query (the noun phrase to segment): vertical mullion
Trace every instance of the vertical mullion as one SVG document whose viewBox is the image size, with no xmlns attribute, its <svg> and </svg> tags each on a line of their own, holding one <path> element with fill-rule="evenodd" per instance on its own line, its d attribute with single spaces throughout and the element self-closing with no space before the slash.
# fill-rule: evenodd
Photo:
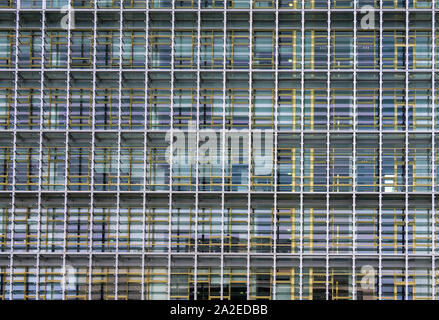
<svg viewBox="0 0 439 320">
<path fill-rule="evenodd" d="M 168 207 L 169 212 L 168 215 L 168 269 L 168 301 L 171 296 L 171 270 L 172 236 L 171 228 L 172 226 L 172 200 L 173 202 L 172 193 L 172 183 L 173 171 L 172 173 L 173 165 L 173 157 L 174 119 L 173 115 L 174 105 L 174 40 L 175 30 L 174 26 L 175 22 L 175 1 L 172 2 L 171 17 L 171 75 L 170 84 L 171 88 L 170 115 L 170 139 L 169 143 L 170 145 L 168 157 L 169 157 L 169 181 L 168 198 L 169 202 Z"/>
<path fill-rule="evenodd" d="M 330 6 L 331 0 L 327 0 L 327 5 L 328 14 L 327 23 L 327 77 L 327 112 L 326 145 L 326 155 L 327 159 L 326 168 L 326 272 L 326 278 L 325 285 L 326 291 L 325 295 L 327 300 L 329 300 L 329 226 L 330 210 L 329 205 L 330 195 L 329 191 L 330 185 L 330 164 L 329 166 L 330 160 L 330 88 L 331 48 L 331 15 Z"/>
<path fill-rule="evenodd" d="M 64 206 L 63 239 L 63 248 L 64 248 L 62 256 L 62 288 L 62 295 L 61 299 L 66 299 L 66 278 L 67 274 L 66 265 L 66 253 L 68 250 L 67 244 L 68 244 L 67 238 L 68 236 L 67 224 L 68 212 L 68 189 L 69 147 L 69 124 L 68 117 L 66 117 L 65 144 L 65 163 L 64 174 L 65 178 L 64 183 Z M 72 28 L 71 19 L 71 15 L 69 15 L 68 23 L 67 38 L 67 70 L 66 87 L 66 114 L 69 114 L 70 104 L 71 106 L 69 97 L 70 93 L 70 57 L 71 43 L 70 45 L 71 37 L 71 32 Z M 69 9 L 72 9 L 72 6 L 69 0 Z"/>
<path fill-rule="evenodd" d="M 274 167 L 271 171 L 273 176 L 273 198 L 274 202 L 273 211 L 273 227 L 273 262 L 272 299 L 276 300 L 276 282 L 277 270 L 276 272 L 277 264 L 277 239 L 278 235 L 277 232 L 278 228 L 277 223 L 277 195 L 278 187 L 277 189 L 278 181 L 277 177 L 278 165 L 277 157 L 278 143 L 278 83 L 279 75 L 278 77 L 279 54 L 279 27 L 278 22 L 279 18 L 278 5 L 278 1 L 276 1 L 275 22 L 275 80 L 274 103 L 274 112 L 275 116 L 274 125 L 274 130 L 272 127 L 272 132 L 274 131 L 274 150 L 269 150 L 272 154 Z M 272 135 L 268 135 L 270 139 L 273 139 Z M 265 135 L 263 139 L 267 139 L 267 135 Z M 262 149 L 262 140 L 260 143 Z M 271 146 L 272 142 L 271 140 L 270 144 Z M 262 138 L 262 135 L 259 136 Z"/>
<path fill-rule="evenodd" d="M 227 144 L 226 139 L 226 115 L 225 117 L 226 111 L 226 64 L 227 60 L 226 59 L 227 33 L 226 29 L 227 25 L 227 17 L 226 4 L 224 1 L 223 8 L 223 64 L 222 77 L 223 75 L 222 84 L 222 122 L 223 120 L 222 127 L 222 157 L 221 162 L 222 170 L 221 177 L 222 181 L 221 200 L 221 264 L 220 277 L 221 281 L 220 290 L 220 299 L 223 300 L 224 296 L 224 221 L 225 213 L 224 215 L 225 205 L 225 166 L 226 148 Z"/>
<path fill-rule="evenodd" d="M 432 78 L 431 97 L 432 111 L 431 138 L 432 147 L 431 148 L 431 158 L 430 162 L 431 166 L 432 177 L 431 198 L 432 196 L 431 219 L 431 239 L 432 247 L 431 252 L 432 258 L 432 300 L 436 300 L 435 283 L 436 279 L 435 268 L 436 261 L 435 260 L 436 249 L 435 236 L 435 188 L 436 180 L 435 176 L 436 172 L 435 163 L 435 120 L 436 116 L 435 103 L 435 40 L 435 23 L 436 25 L 435 16 L 434 3 L 432 3 L 432 53 L 431 62 L 432 64 L 431 69 L 432 75 L 431 73 Z"/>
<path fill-rule="evenodd" d="M 378 297 L 381 301 L 382 295 L 382 230 L 382 166 L 382 156 L 383 148 L 382 150 L 383 120 L 383 97 L 382 93 L 383 83 L 383 52 L 382 48 L 383 40 L 382 42 L 383 28 L 383 2 L 380 0 L 379 20 L 380 18 L 379 35 L 379 43 L 380 41 L 379 49 L 380 53 L 379 54 L 380 58 L 379 63 L 380 63 L 379 74 L 379 167 L 379 182 L 378 213 L 379 245 L 378 278 Z"/>
<path fill-rule="evenodd" d="M 408 183 L 409 181 L 408 176 L 409 172 L 408 167 L 409 163 L 408 158 L 409 154 L 408 150 L 409 144 L 408 138 L 409 122 L 409 108 L 408 104 L 409 100 L 409 78 L 408 66 L 409 60 L 409 8 L 408 1 L 406 1 L 406 6 L 405 15 L 406 19 L 405 32 L 405 189 L 404 187 L 405 195 L 405 207 L 404 211 L 405 229 L 405 242 L 404 246 L 405 260 L 405 300 L 408 300 L 409 295 L 408 292 L 409 284 L 408 286 L 409 281 L 408 256 L 408 244 L 409 246 L 408 237 L 408 231 L 409 225 L 408 223 L 409 215 L 408 208 L 409 210 L 408 201 Z"/>
<path fill-rule="evenodd" d="M 252 193 L 252 127 L 252 112 L 254 107 L 252 99 L 253 95 L 252 91 L 253 89 L 253 85 L 252 81 L 253 75 L 253 12 L 253 7 L 251 4 L 251 8 L 249 11 L 249 88 L 248 95 L 249 99 L 248 112 L 248 154 L 247 158 L 248 164 L 248 178 L 247 195 L 248 217 L 247 244 L 247 299 L 250 300 L 250 263 L 251 241 L 251 230 L 252 225 L 251 223 L 252 211 L 251 199 Z"/>
<path fill-rule="evenodd" d="M 88 280 L 89 284 L 88 291 L 88 298 L 91 299 L 92 281 L 93 253 L 93 234 L 94 200 L 94 179 L 95 137 L 95 133 L 96 127 L 95 123 L 96 115 L 96 64 L 97 42 L 97 4 L 94 0 L 94 6 L 93 10 L 94 18 L 94 26 L 93 30 L 94 34 L 93 49 L 93 70 L 92 74 L 93 80 L 92 87 L 92 123 L 91 142 L 91 146 L 90 150 L 91 154 L 90 172 L 90 210 L 89 214 L 90 218 L 89 243 L 90 243 L 89 250 L 89 261 Z"/>
<path fill-rule="evenodd" d="M 353 144 L 352 151 L 353 155 L 352 166 L 352 299 L 356 300 L 357 296 L 356 287 L 356 258 L 357 250 L 356 246 L 357 244 L 356 240 L 357 235 L 356 224 L 356 197 L 357 187 L 356 189 L 357 181 L 356 177 L 357 175 L 356 166 L 357 162 L 356 155 L 356 142 L 357 138 L 356 134 L 357 130 L 357 2 L 358 1 L 354 0 L 353 25 L 353 65 L 354 69 L 353 74 L 353 131 L 352 140 Z"/>
<path fill-rule="evenodd" d="M 145 1 L 146 10 L 145 13 L 145 26 L 146 30 L 145 37 L 145 46 L 146 50 L 145 59 L 145 73 L 144 92 L 145 96 L 144 111 L 144 130 L 143 134 L 144 138 L 144 156 L 143 163 L 144 167 L 143 170 L 144 174 L 143 185 L 143 204 L 142 227 L 142 254 L 141 277 L 141 300 L 145 300 L 145 264 L 146 252 L 145 248 L 146 236 L 146 215 L 150 213 L 149 206 L 147 206 L 147 190 L 150 191 L 147 187 L 147 154 L 148 150 L 147 146 L 148 142 L 148 120 L 147 122 L 148 115 L 148 83 L 149 69 L 148 65 L 149 61 L 148 57 L 149 39 L 149 1 Z M 147 245 L 151 245 L 150 243 Z"/>
<path fill-rule="evenodd" d="M 42 177 L 43 138 L 43 120 L 44 88 L 44 75 L 45 69 L 44 65 L 45 45 L 45 17 L 46 1 L 42 1 L 41 22 L 42 27 L 41 34 L 41 61 L 40 84 L 40 98 L 39 133 L 38 176 L 38 184 L 37 207 L 38 216 L 37 229 L 37 244 L 36 267 L 36 300 L 39 300 L 39 276 L 40 262 L 41 246 L 41 208 Z"/>
<path fill-rule="evenodd" d="M 119 248 L 120 226 L 120 186 L 121 164 L 121 141 L 122 101 L 122 66 L 123 37 L 123 4 L 124 0 L 120 0 L 119 16 L 119 59 L 118 82 L 118 118 L 117 141 L 117 180 L 116 203 L 116 237 L 115 260 L 115 300 L 118 300 L 118 285 L 119 263 Z"/>
<path fill-rule="evenodd" d="M 17 0 L 17 8 L 15 11 L 15 22 L 16 26 L 15 41 L 15 55 L 14 78 L 14 105 L 13 136 L 12 167 L 12 184 L 11 207 L 11 222 L 10 226 L 11 238 L 10 242 L 9 281 L 9 300 L 13 300 L 13 274 L 14 252 L 14 235 L 15 213 L 16 171 L 16 160 L 17 126 L 17 109 L 18 105 L 17 101 L 18 95 L 18 54 L 19 48 L 18 44 L 19 38 L 19 20 L 20 16 L 19 12 L 20 8 L 20 2 L 21 1 Z"/>
<path fill-rule="evenodd" d="M 198 223 L 199 201 L 199 156 L 200 134 L 199 136 L 200 122 L 199 120 L 200 114 L 199 110 L 200 106 L 199 100 L 200 102 L 200 30 L 201 10 L 201 6 L 200 1 L 197 1 L 198 6 L 197 11 L 197 93 L 196 95 L 197 99 L 196 104 L 197 108 L 196 113 L 196 124 L 195 128 L 196 132 L 196 142 L 195 149 L 196 147 L 195 180 L 196 185 L 195 188 L 195 245 L 194 268 L 194 299 L 197 300 L 198 272 Z M 190 137 L 194 136 L 190 132 Z"/>
<path fill-rule="evenodd" d="M 404 224 L 404 255 L 398 255 L 400 260 L 404 259 L 404 287 L 404 299 L 410 299 L 414 294 L 410 292 L 413 280 L 410 271 L 410 260 L 411 256 L 409 236 L 413 236 L 409 228 L 411 224 L 409 209 L 414 209 L 416 203 L 412 203 L 410 182 L 413 186 L 416 182 L 410 168 L 411 162 L 409 157 L 410 153 L 409 144 L 412 133 L 410 127 L 411 118 L 410 113 L 415 106 L 410 103 L 411 74 L 417 71 L 409 66 L 411 50 L 410 45 L 410 13 L 418 10 L 406 1 L 405 8 L 397 10 L 401 13 L 405 12 L 405 69 L 393 69 L 390 73 L 405 72 L 404 113 L 404 129 L 398 128 L 404 132 L 404 205 L 403 210 Z M 36 242 L 37 250 L 34 255 L 36 259 L 35 270 L 35 291 L 36 299 L 41 299 L 44 295 L 40 281 L 44 281 L 40 268 L 40 262 L 44 267 L 44 262 L 40 260 L 44 250 L 42 237 L 44 232 L 43 228 L 45 221 L 42 215 L 45 207 L 45 192 L 43 172 L 45 167 L 45 139 L 46 129 L 44 125 L 45 80 L 51 69 L 44 64 L 48 58 L 45 53 L 49 53 L 50 48 L 46 48 L 46 24 L 45 13 L 53 10 L 43 3 L 42 8 L 34 11 L 42 16 L 41 37 L 41 68 L 37 69 L 39 73 L 40 87 L 39 126 L 30 131 L 36 134 L 38 129 L 38 141 L 34 141 L 38 146 L 38 188 L 29 193 L 36 197 L 37 207 L 37 237 Z M 281 133 L 279 123 L 281 119 L 279 103 L 281 99 L 279 95 L 280 76 L 283 71 L 279 69 L 279 54 L 280 50 L 279 41 L 280 26 L 279 17 L 283 9 L 277 0 L 274 9 L 266 9 L 266 12 L 275 13 L 275 36 L 274 41 L 275 65 L 269 72 L 274 74 L 274 92 L 272 113 L 274 137 L 273 138 L 274 146 L 271 151 L 274 155 L 271 185 L 273 194 L 272 213 L 272 256 L 273 260 L 272 267 L 272 279 L 270 283 L 272 298 L 276 299 L 278 291 L 277 284 L 278 255 L 279 235 L 279 220 L 278 205 L 280 193 L 278 187 L 279 180 L 278 171 L 279 167 L 278 158 L 279 137 Z M 360 193 L 358 193 L 357 184 L 359 182 L 357 162 L 357 149 L 358 143 L 357 139 L 361 133 L 357 134 L 357 130 L 361 123 L 357 117 L 361 111 L 358 107 L 360 102 L 359 98 L 357 77 L 360 73 L 358 57 L 359 28 L 357 24 L 359 4 L 354 1 L 353 8 L 353 55 L 353 67 L 352 74 L 353 78 L 352 109 L 353 114 L 352 131 L 352 158 L 351 162 L 352 166 L 351 172 L 352 176 L 352 212 L 350 216 L 350 230 L 352 249 L 351 259 L 352 274 L 348 276 L 352 278 L 352 299 L 358 299 L 358 287 L 356 270 L 360 258 L 357 246 L 359 238 L 357 227 L 359 227 L 357 207 Z M 330 186 L 335 184 L 331 177 L 332 143 L 333 123 L 331 107 L 333 96 L 331 92 L 331 74 L 338 71 L 338 67 L 332 66 L 332 53 L 336 53 L 331 47 L 336 33 L 331 31 L 331 13 L 339 9 L 331 9 L 331 0 L 327 1 L 327 34 L 328 38 L 327 59 L 327 70 L 323 69 L 327 77 L 326 81 L 327 91 L 326 128 L 325 132 L 326 144 L 326 190 L 325 194 L 326 210 L 325 279 L 325 299 L 330 299 L 332 286 L 330 273 L 333 241 L 331 237 L 331 212 L 333 191 Z M 253 162 L 254 154 L 252 138 L 257 128 L 253 123 L 253 114 L 255 110 L 253 90 L 253 72 L 265 72 L 254 69 L 253 61 L 255 57 L 253 21 L 253 12 L 257 8 L 252 4 L 249 10 L 250 18 L 248 59 L 249 63 L 248 74 L 248 126 L 248 181 L 247 192 L 242 192 L 241 196 L 247 195 L 248 220 L 247 225 L 247 249 L 246 258 L 247 298 L 251 298 L 251 270 L 252 244 L 253 226 L 252 219 L 257 203 L 252 201 L 257 199 L 253 183 Z M 91 145 L 88 149 L 89 155 L 90 192 L 83 195 L 89 197 L 89 218 L 87 222 L 89 229 L 87 231 L 89 239 L 87 252 L 88 262 L 88 297 L 92 299 L 92 288 L 93 280 L 92 273 L 94 248 L 93 239 L 93 226 L 96 188 L 94 176 L 95 168 L 95 150 L 100 146 L 96 144 L 98 131 L 95 122 L 97 118 L 96 107 L 98 103 L 95 91 L 97 85 L 98 77 L 96 64 L 97 54 L 102 53 L 97 46 L 98 14 L 100 10 L 95 2 L 92 8 L 93 19 L 93 65 L 90 70 L 93 81 L 92 88 L 92 124 L 90 130 L 86 130 L 90 135 Z M 132 10 L 123 8 L 123 1 L 121 1 L 119 9 L 114 9 L 120 13 L 119 30 L 119 38 L 118 99 L 117 158 L 117 175 L 116 212 L 110 213 L 111 221 L 116 216 L 116 226 L 115 273 L 114 277 L 115 299 L 118 299 L 119 273 L 120 254 L 119 249 L 120 241 L 125 241 L 120 231 L 124 221 L 121 217 L 121 201 L 123 201 L 123 190 L 120 186 L 123 167 L 121 151 L 123 151 L 122 140 L 124 132 L 122 124 L 123 116 L 122 90 L 125 72 L 123 64 L 124 48 L 124 13 Z M 385 89 L 383 63 L 384 56 L 383 51 L 383 5 L 380 1 L 379 8 L 379 31 L 380 52 L 379 71 L 379 132 L 374 131 L 379 135 L 379 150 L 378 159 L 375 159 L 379 168 L 378 173 L 379 178 L 378 203 L 378 221 L 376 227 L 378 236 L 376 253 L 378 257 L 378 297 L 383 298 L 383 260 L 386 256 L 383 246 L 383 210 L 386 204 L 386 198 L 383 179 L 384 175 L 383 166 L 383 148 L 383 142 L 386 137 L 383 125 L 383 107 L 385 103 L 383 93 Z M 9 286 L 9 297 L 13 299 L 13 278 L 15 261 L 14 238 L 16 219 L 17 193 L 16 178 L 19 168 L 17 150 L 21 141 L 17 141 L 20 129 L 17 133 L 17 126 L 19 103 L 19 78 L 21 69 L 18 65 L 20 32 L 20 5 L 18 0 L 15 12 L 16 33 L 15 38 L 15 67 L 9 71 L 14 72 L 14 104 L 12 142 L 12 189 L 9 194 L 11 197 L 9 206 L 10 210 L 10 222 L 11 246 L 9 254 L 9 269 L 10 273 Z M 298 287 L 300 298 L 303 298 L 304 280 L 304 252 L 305 232 L 304 209 L 307 197 L 304 186 L 305 181 L 305 140 L 307 136 L 305 129 L 305 103 L 306 86 L 305 78 L 306 74 L 305 65 L 305 18 L 308 11 L 303 2 L 300 10 L 302 27 L 301 34 L 301 70 L 297 70 L 301 75 L 300 155 L 300 189 L 299 198 L 300 214 L 299 230 L 294 229 L 300 233 L 300 249 L 296 252 L 299 264 Z M 200 193 L 203 198 L 203 192 L 200 188 L 200 168 L 199 159 L 200 155 L 198 149 L 200 141 L 201 122 L 200 118 L 201 80 L 204 70 L 200 69 L 202 24 L 201 16 L 204 11 L 200 2 L 197 2 L 197 50 L 197 69 L 188 70 L 196 73 L 197 80 L 196 123 L 196 142 L 195 183 L 191 182 L 191 191 L 187 194 L 193 194 L 195 203 L 194 224 L 191 223 L 190 231 L 195 227 L 194 233 L 195 237 L 193 253 L 194 253 L 193 276 L 194 298 L 197 298 L 198 276 L 198 264 L 199 248 L 198 237 L 199 229 Z M 226 242 L 225 238 L 227 231 L 226 219 L 227 200 L 226 171 L 228 151 L 225 147 L 227 134 L 226 128 L 227 114 L 227 67 L 227 4 L 221 9 L 213 9 L 212 12 L 222 12 L 224 29 L 223 62 L 222 70 L 218 70 L 218 75 L 221 71 L 223 77 L 222 92 L 223 97 L 222 116 L 223 120 L 221 134 L 223 147 L 222 151 L 221 178 L 222 183 L 221 192 L 221 252 L 219 256 L 221 260 L 221 280 L 220 297 L 224 298 L 225 265 L 224 257 L 226 250 L 224 246 Z M 431 138 L 431 157 L 430 162 L 432 175 L 431 182 L 431 211 L 429 215 L 432 221 L 429 223 L 431 240 L 431 280 L 432 298 L 435 299 L 437 295 L 435 285 L 437 276 L 435 272 L 436 264 L 436 234 L 435 230 L 436 208 L 436 202 L 435 191 L 437 183 L 435 161 L 436 146 L 435 135 L 436 130 L 435 89 L 435 62 L 436 23 L 435 18 L 436 10 L 433 5 L 431 38 L 432 43 L 431 72 L 432 115 Z M 148 154 L 148 126 L 147 122 L 149 109 L 147 105 L 148 95 L 148 77 L 150 57 L 146 53 L 145 80 L 145 110 L 144 108 L 145 125 L 143 134 L 144 146 L 143 164 L 144 178 L 143 176 L 144 185 L 142 203 L 144 214 L 142 222 L 142 294 L 142 299 L 146 298 L 145 269 L 147 262 L 144 255 L 148 250 L 149 241 L 146 237 L 147 229 L 146 211 L 149 205 L 149 196 L 147 192 L 148 175 L 147 170 Z M 63 231 L 62 273 L 64 279 L 67 274 L 66 267 L 69 263 L 69 230 L 68 226 L 70 194 L 69 185 L 69 151 L 69 145 L 74 137 L 75 130 L 70 126 L 70 121 L 67 119 L 63 140 L 66 153 L 63 160 L 65 164 L 64 173 L 65 177 L 63 195 Z M 167 254 L 168 262 L 168 298 L 171 298 L 171 269 L 173 253 L 172 246 L 172 223 L 174 201 L 173 178 L 173 153 L 169 153 L 168 197 L 167 201 L 169 205 L 168 210 L 168 250 Z M 174 133 L 174 102 L 175 58 L 175 12 L 179 12 L 174 1 L 170 13 L 172 19 L 171 26 L 171 68 L 163 70 L 169 71 L 171 92 L 170 98 L 170 131 L 172 138 Z M 67 78 L 66 98 L 67 96 L 66 109 L 69 115 L 73 106 L 71 99 L 72 91 L 70 87 L 74 81 L 74 70 L 71 65 L 73 31 L 72 30 L 73 24 L 69 18 L 67 33 L 67 66 L 65 70 Z M 150 46 L 149 35 L 149 16 L 150 4 L 149 1 L 146 5 L 146 48 Z M 62 286 L 62 298 L 66 299 L 69 290 Z M 169 151 L 173 149 L 173 140 L 171 138 Z M 70 15 L 72 9 L 70 5 L 68 11 Z M 106 196 L 111 192 L 105 192 Z M 300 9 L 294 10 L 298 13 Z M 315 10 L 317 12 L 326 10 Z M 233 72 L 240 72 L 238 69 Z M 322 254 L 320 259 L 324 259 Z"/>
<path fill-rule="evenodd" d="M 304 78 L 305 74 L 304 71 L 305 51 L 304 47 L 305 41 L 305 9 L 304 11 L 305 4 L 302 0 L 301 7 L 301 74 L 301 105 L 300 140 L 300 201 L 299 205 L 300 215 L 300 237 L 299 260 L 299 300 L 303 300 L 303 244 L 304 208 L 303 202 L 304 190 L 304 175 L 305 171 L 304 160 L 304 123 L 305 101 Z"/>
</svg>

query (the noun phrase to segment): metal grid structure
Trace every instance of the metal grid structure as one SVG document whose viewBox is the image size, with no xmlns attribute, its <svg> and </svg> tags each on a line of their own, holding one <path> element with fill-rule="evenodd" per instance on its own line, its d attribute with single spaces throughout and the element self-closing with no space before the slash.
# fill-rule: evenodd
<svg viewBox="0 0 439 320">
<path fill-rule="evenodd" d="M 439 289 L 437 264 L 439 219 L 437 203 L 439 155 L 435 134 L 439 123 L 435 105 L 438 99 L 437 60 L 439 1 L 320 0 L 230 1 L 204 0 L 95 0 L 0 0 L 0 298 L 6 299 L 436 299 Z M 255 130 L 272 130 L 272 171 L 260 175 L 254 142 Z M 223 147 L 233 131 L 248 137 L 247 144 L 221 148 L 207 160 L 201 153 L 202 129 L 213 131 Z M 173 152 L 174 139 L 166 139 L 184 131 L 193 138 L 190 164 L 180 163 Z M 365 27 L 361 20 L 371 11 L 375 24 Z"/>
</svg>

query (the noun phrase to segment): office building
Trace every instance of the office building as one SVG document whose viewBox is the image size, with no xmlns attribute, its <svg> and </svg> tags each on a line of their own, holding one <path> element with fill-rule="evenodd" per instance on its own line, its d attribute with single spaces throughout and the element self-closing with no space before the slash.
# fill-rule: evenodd
<svg viewBox="0 0 439 320">
<path fill-rule="evenodd" d="M 439 216 L 437 193 L 439 189 L 439 153 L 436 133 L 439 127 L 438 91 L 439 1 L 415 0 L 270 0 L 178 0 L 0 0 L 0 299 L 437 299 L 439 291 Z"/>
</svg>

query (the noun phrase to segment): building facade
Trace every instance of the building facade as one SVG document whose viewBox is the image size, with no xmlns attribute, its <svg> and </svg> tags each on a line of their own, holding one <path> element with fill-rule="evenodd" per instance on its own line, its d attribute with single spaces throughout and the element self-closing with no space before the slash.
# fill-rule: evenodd
<svg viewBox="0 0 439 320">
<path fill-rule="evenodd" d="M 437 299 L 439 292 L 439 212 L 436 199 L 439 188 L 439 157 L 436 133 L 439 127 L 438 91 L 439 0 L 271 0 L 176 0 L 0 0 L 0 299 Z"/>
</svg>

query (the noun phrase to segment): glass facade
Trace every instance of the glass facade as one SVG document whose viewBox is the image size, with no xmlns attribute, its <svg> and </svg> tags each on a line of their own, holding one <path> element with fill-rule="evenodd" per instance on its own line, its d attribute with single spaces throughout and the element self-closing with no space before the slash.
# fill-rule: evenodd
<svg viewBox="0 0 439 320">
<path fill-rule="evenodd" d="M 439 1 L 417 0 L 264 0 L 0 0 L 0 299 L 360 299 L 436 299 L 439 295 L 439 156 L 439 73 Z"/>
</svg>

